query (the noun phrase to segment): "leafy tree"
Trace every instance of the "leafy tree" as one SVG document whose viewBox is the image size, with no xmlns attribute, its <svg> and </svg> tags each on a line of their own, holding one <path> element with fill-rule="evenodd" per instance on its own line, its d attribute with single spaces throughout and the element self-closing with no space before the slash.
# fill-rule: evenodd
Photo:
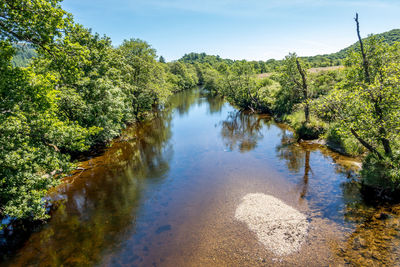
<svg viewBox="0 0 400 267">
<path fill-rule="evenodd" d="M 310 94 L 309 87 L 307 80 L 307 72 L 305 71 L 304 62 L 303 64 L 294 52 L 285 57 L 284 66 L 283 64 L 281 71 L 282 76 L 281 77 L 282 92 L 280 101 L 285 103 L 286 109 L 282 112 L 290 113 L 294 105 L 303 102 L 304 108 L 305 119 L 305 123 L 310 123 L 310 111 L 309 98 Z"/>
<path fill-rule="evenodd" d="M 0 38 L 9 40 L 13 42 L 28 42 L 40 47 L 46 51 L 51 52 L 51 46 L 54 40 L 63 36 L 63 31 L 71 21 L 72 19 L 71 15 L 62 9 L 60 4 L 61 0 L 36 0 L 32 1 L 22 0 L 0 0 Z"/>
<path fill-rule="evenodd" d="M 172 77 L 171 82 L 176 85 L 175 86 L 175 91 L 192 88 L 198 84 L 198 79 L 197 75 L 196 70 L 194 66 L 177 61 L 178 62 L 173 62 L 169 64 L 170 72 L 176 77 Z"/>
<path fill-rule="evenodd" d="M 88 148 L 88 137 L 96 132 L 96 128 L 85 129 L 73 121 L 60 119 L 57 115 L 57 91 L 54 85 L 54 77 L 48 74 L 42 75 L 33 73 L 31 69 L 13 68 L 11 62 L 12 56 L 15 51 L 8 42 L 2 41 L 0 45 L 0 96 L 1 100 L 0 109 L 0 201 L 0 216 L 8 215 L 18 218 L 30 218 L 41 219 L 46 217 L 42 199 L 51 185 L 55 185 L 55 180 L 51 176 L 63 172 L 68 171 L 71 166 L 68 155 L 59 152 L 63 151 L 82 151 Z"/>
<path fill-rule="evenodd" d="M 174 88 L 169 79 L 177 76 L 171 73 L 168 65 L 156 62 L 156 51 L 144 41 L 134 39 L 125 42 L 118 48 L 112 47 L 110 38 L 93 33 L 82 26 L 74 23 L 71 16 L 60 8 L 59 1 L 54 0 L 42 1 L 0 1 L 0 39 L 0 75 L 0 217 L 9 216 L 15 219 L 43 219 L 47 217 L 44 198 L 49 188 L 57 184 L 57 178 L 61 177 L 73 167 L 70 161 L 70 155 L 87 150 L 93 144 L 106 142 L 119 134 L 125 125 L 137 119 L 150 110 L 154 105 L 163 104 Z M 26 42 L 38 52 L 32 63 L 26 68 L 13 66 L 12 61 L 17 49 L 13 47 L 18 42 Z M 194 67 L 185 67 L 192 84 L 196 84 L 196 72 Z"/>
<path fill-rule="evenodd" d="M 151 47 L 147 42 L 137 39 L 132 39 L 128 40 L 125 40 L 117 50 L 118 55 L 121 63 L 118 68 L 121 70 L 124 83 L 130 84 L 125 92 L 135 115 L 138 116 L 140 112 L 150 110 L 153 104 L 157 103 L 164 103 L 170 94 L 171 85 L 167 83 L 167 79 L 165 69 L 156 62 L 156 50 Z"/>
<path fill-rule="evenodd" d="M 365 40 L 359 39 L 360 49 L 352 51 L 346 61 L 346 79 L 337 86 L 329 95 L 319 102 L 319 115 L 327 120 L 340 122 L 341 136 L 352 135 L 371 153 L 365 160 L 362 174 L 366 184 L 376 187 L 395 189 L 400 189 L 399 159 L 398 142 L 400 126 L 400 92 L 399 84 L 400 70 L 399 66 L 400 54 L 400 45 L 396 44 L 391 46 L 376 37 L 372 37 Z M 357 32 L 359 32 L 357 15 Z"/>
</svg>

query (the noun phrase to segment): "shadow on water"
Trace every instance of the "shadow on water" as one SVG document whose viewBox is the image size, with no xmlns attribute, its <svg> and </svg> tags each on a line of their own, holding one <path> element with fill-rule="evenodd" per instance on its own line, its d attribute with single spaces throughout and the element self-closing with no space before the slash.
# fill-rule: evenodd
<svg viewBox="0 0 400 267">
<path fill-rule="evenodd" d="M 284 125 L 276 124 L 270 117 L 237 111 L 227 105 L 222 98 L 211 96 L 200 90 L 188 90 L 172 96 L 165 110 L 156 113 L 151 121 L 144 122 L 128 129 L 102 154 L 81 163 L 83 169 L 66 178 L 65 183 L 52 193 L 52 198 L 60 203 L 49 223 L 31 235 L 21 249 L 1 265 L 20 266 L 30 265 L 53 266 L 65 265 L 86 266 L 101 263 L 118 264 L 112 261 L 122 255 L 126 257 L 125 262 L 140 263 L 140 256 L 129 252 L 139 248 L 144 255 L 161 244 L 154 244 L 174 230 L 182 218 L 175 218 L 173 214 L 166 215 L 169 194 L 178 194 L 176 203 L 181 202 L 180 196 L 191 204 L 191 194 L 181 192 L 187 183 L 196 183 L 192 162 L 188 157 L 197 157 L 204 154 L 218 161 L 220 156 L 236 158 L 235 153 L 221 154 L 221 153 L 238 151 L 239 157 L 249 156 L 246 160 L 252 160 L 260 156 L 266 164 L 259 172 L 268 172 L 270 167 L 281 174 L 284 179 L 294 186 L 286 194 L 292 194 L 299 202 L 306 201 L 310 209 L 309 219 L 322 218 L 340 225 L 345 238 L 330 248 L 338 258 L 338 263 L 347 263 L 353 265 L 397 265 L 400 261 L 400 206 L 371 207 L 365 204 L 361 198 L 358 177 L 353 159 L 341 156 L 317 145 L 295 143 L 291 133 Z M 199 123 L 210 122 L 206 134 L 213 136 L 211 141 L 198 130 Z M 184 204 L 176 204 L 167 209 L 173 212 Z M 159 196 L 153 192 L 161 192 L 165 199 L 150 200 Z M 178 125 L 179 132 L 174 132 L 174 123 Z M 196 187 L 201 196 L 204 192 L 200 187 Z M 219 169 L 218 165 L 209 167 Z M 178 146 L 178 140 L 184 145 Z M 189 129 L 186 133 L 181 129 Z"/>
</svg>

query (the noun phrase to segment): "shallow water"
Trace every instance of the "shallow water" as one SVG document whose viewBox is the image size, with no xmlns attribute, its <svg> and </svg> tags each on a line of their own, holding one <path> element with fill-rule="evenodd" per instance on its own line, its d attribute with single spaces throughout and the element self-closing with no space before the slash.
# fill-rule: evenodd
<svg viewBox="0 0 400 267">
<path fill-rule="evenodd" d="M 153 120 L 127 129 L 102 155 L 91 158 L 81 164 L 84 169 L 76 172 L 52 195 L 60 203 L 48 224 L 39 231 L 32 234 L 22 247 L 2 265 L 19 266 L 35 265 L 46 266 L 86 266 L 90 265 L 111 266 L 219 266 L 291 265 L 311 266 L 347 264 L 358 265 L 399 265 L 400 225 L 400 208 L 396 206 L 370 207 L 362 201 L 352 159 L 343 157 L 319 146 L 292 143 L 291 132 L 282 125 L 276 124 L 267 116 L 258 116 L 240 112 L 219 98 L 206 96 L 201 90 L 191 90 L 174 95 L 165 110 L 156 114 Z M 244 196 L 250 193 L 262 193 L 274 196 L 305 214 L 310 225 L 307 238 L 299 251 L 283 257 L 278 257 L 264 247 L 244 223 L 235 220 L 235 210 Z"/>
</svg>

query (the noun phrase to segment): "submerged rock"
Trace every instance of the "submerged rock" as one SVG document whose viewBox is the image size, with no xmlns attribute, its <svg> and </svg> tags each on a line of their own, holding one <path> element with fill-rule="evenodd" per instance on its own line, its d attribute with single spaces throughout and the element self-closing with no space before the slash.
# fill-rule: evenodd
<svg viewBox="0 0 400 267">
<path fill-rule="evenodd" d="M 278 199 L 272 196 L 259 193 L 253 193 L 245 196 L 240 204 L 237 208 L 235 214 L 236 219 L 247 224 L 248 228 L 256 234 L 259 241 L 269 250 L 279 256 L 284 256 L 290 254 L 299 250 L 307 235 L 307 231 L 309 224 L 305 215 Z"/>
</svg>

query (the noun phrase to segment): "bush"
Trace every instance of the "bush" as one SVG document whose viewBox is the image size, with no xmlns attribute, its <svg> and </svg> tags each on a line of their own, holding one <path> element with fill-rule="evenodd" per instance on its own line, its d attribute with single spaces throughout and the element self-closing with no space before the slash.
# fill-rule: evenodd
<svg viewBox="0 0 400 267">
<path fill-rule="evenodd" d="M 391 193 L 395 192 L 399 192 L 400 188 L 400 154 L 398 150 L 392 159 L 385 157 L 384 159 L 380 160 L 370 153 L 363 161 L 363 168 L 361 172 L 362 181 L 365 186 L 371 187 L 377 189 L 388 191 Z"/>
<path fill-rule="evenodd" d="M 341 153 L 346 154 L 350 156 L 357 156 L 363 154 L 365 151 L 365 149 L 353 136 L 349 135 L 345 135 L 341 134 L 338 125 L 335 123 L 331 123 L 325 132 L 324 137 L 327 141 L 329 145 L 335 149 L 339 150 Z"/>
<path fill-rule="evenodd" d="M 302 139 L 307 140 L 317 139 L 326 131 L 327 127 L 326 123 L 319 120 L 313 116 L 310 117 L 310 122 L 305 124 L 305 116 L 303 110 L 299 110 L 291 114 L 283 117 L 284 121 L 287 121 L 291 126 L 293 128 L 298 139 Z"/>
</svg>

